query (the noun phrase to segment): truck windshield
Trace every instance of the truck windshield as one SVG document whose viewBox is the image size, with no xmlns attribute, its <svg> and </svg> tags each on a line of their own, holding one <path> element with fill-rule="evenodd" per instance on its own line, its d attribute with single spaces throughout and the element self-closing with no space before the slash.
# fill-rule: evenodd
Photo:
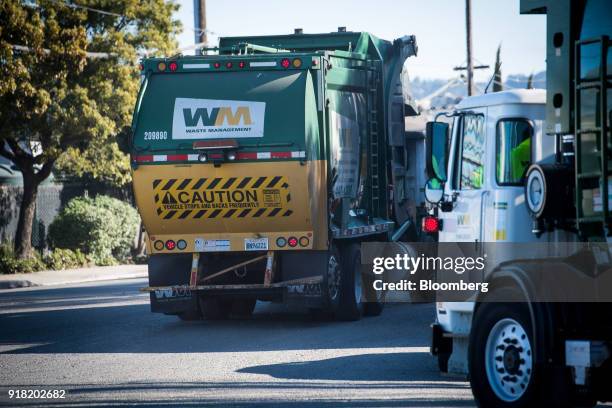
<svg viewBox="0 0 612 408">
<path fill-rule="evenodd" d="M 276 143 L 290 143 L 299 146 L 304 144 L 305 119 L 305 93 L 307 75 L 305 71 L 252 71 L 248 72 L 232 72 L 153 74 L 142 84 L 145 88 L 140 105 L 135 117 L 134 150 L 166 150 L 191 149 L 194 140 L 224 139 L 236 139 L 240 145 L 268 145 Z"/>
</svg>

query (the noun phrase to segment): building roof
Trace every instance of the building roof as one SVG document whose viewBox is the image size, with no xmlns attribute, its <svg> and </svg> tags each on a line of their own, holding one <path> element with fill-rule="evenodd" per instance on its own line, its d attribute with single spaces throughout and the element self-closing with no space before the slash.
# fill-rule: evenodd
<svg viewBox="0 0 612 408">
<path fill-rule="evenodd" d="M 546 91 L 543 89 L 517 89 L 515 90 L 511 90 L 485 94 L 476 96 L 468 97 L 462 100 L 456 107 L 456 109 L 463 109 L 508 104 L 546 104 Z"/>
</svg>

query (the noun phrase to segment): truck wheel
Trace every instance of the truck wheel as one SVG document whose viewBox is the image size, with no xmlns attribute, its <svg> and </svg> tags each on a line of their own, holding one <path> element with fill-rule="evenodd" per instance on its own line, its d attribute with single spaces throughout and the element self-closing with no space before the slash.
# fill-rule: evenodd
<svg viewBox="0 0 612 408">
<path fill-rule="evenodd" d="M 225 319 L 229 316 L 231 306 L 227 300 L 216 298 L 208 298 L 200 296 L 198 300 L 199 300 L 199 304 L 203 317 L 207 320 L 220 320 Z"/>
<path fill-rule="evenodd" d="M 470 336 L 468 359 L 471 387 L 478 405 L 484 407 L 526 407 L 538 405 L 536 400 L 539 375 L 536 368 L 534 355 L 536 351 L 534 345 L 529 312 L 525 304 L 483 303 L 475 315 Z"/>
<path fill-rule="evenodd" d="M 256 305 L 256 299 L 234 299 L 231 303 L 231 314 L 236 316 L 246 318 L 244 317 L 249 317 L 252 315 Z"/>
<path fill-rule="evenodd" d="M 323 316 L 327 315 L 331 316 L 335 313 L 339 306 L 340 293 L 341 289 L 342 269 L 340 256 L 337 247 L 333 243 L 329 250 L 327 261 L 327 266 L 324 289 L 324 295 L 327 305 L 322 309 L 312 309 L 313 315 Z M 318 314 L 315 310 L 319 310 Z"/>
<path fill-rule="evenodd" d="M 352 321 L 359 320 L 364 312 L 365 301 L 364 297 L 362 273 L 361 269 L 360 248 L 358 244 L 352 244 L 343 248 L 341 255 L 341 268 L 338 305 L 335 314 L 339 320 Z"/>
</svg>

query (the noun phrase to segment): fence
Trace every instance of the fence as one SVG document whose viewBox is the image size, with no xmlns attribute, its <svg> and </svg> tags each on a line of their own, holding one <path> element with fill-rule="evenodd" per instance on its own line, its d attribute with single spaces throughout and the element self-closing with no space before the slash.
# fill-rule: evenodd
<svg viewBox="0 0 612 408">
<path fill-rule="evenodd" d="M 118 189 L 96 184 L 72 183 L 43 183 L 39 188 L 36 203 L 35 219 L 33 224 L 32 237 L 32 245 L 43 253 L 47 248 L 47 234 L 49 226 L 65 204 L 72 198 L 85 195 L 94 196 L 101 194 L 108 195 L 128 202 L 132 202 L 131 188 Z M 17 228 L 19 209 L 23 192 L 23 186 L 10 184 L 0 185 L 0 242 L 13 241 Z"/>
</svg>

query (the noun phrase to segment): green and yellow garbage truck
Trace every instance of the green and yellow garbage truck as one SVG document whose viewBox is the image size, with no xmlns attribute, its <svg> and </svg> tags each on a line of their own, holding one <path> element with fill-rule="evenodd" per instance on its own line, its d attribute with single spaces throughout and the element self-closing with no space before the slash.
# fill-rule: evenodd
<svg viewBox="0 0 612 408">
<path fill-rule="evenodd" d="M 220 38 L 219 47 L 205 50 L 207 55 L 144 59 L 141 64 L 142 83 L 135 108 L 130 145 L 135 199 L 147 233 L 149 288 L 152 311 L 175 315 L 185 320 L 202 318 L 217 319 L 233 314 L 250 315 L 257 300 L 297 303 L 333 314 L 337 319 L 352 320 L 382 311 L 381 296 L 372 293 L 369 275 L 361 273 L 359 243 L 365 240 L 389 241 L 414 234 L 420 204 L 422 163 L 418 153 L 421 140 L 406 138 L 404 116 L 416 113 L 404 99 L 399 76 L 406 59 L 416 54 L 415 37 L 407 36 L 388 43 L 370 34 L 342 31 L 324 34 L 304 34 L 298 29 L 294 35 Z"/>
</svg>

